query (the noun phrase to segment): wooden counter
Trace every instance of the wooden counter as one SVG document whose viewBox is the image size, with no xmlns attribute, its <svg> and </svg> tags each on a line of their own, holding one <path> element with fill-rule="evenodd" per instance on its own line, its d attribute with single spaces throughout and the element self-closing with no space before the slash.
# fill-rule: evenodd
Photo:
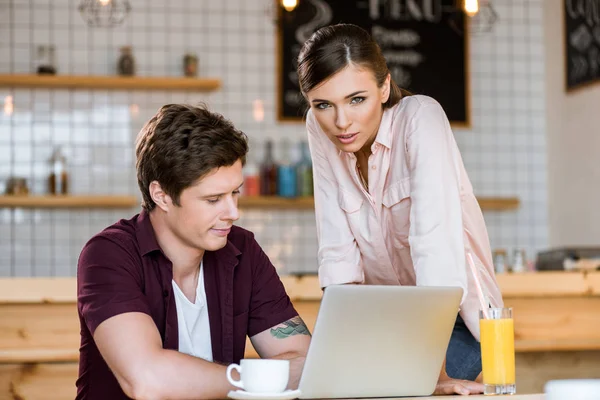
<svg viewBox="0 0 600 400">
<path fill-rule="evenodd" d="M 521 381 L 535 381 L 535 385 L 529 385 L 531 392 L 539 392 L 546 378 L 564 378 L 566 371 L 578 377 L 600 378 L 600 358 L 595 350 L 600 348 L 600 273 L 577 273 L 547 272 L 541 273 L 497 276 L 507 305 L 514 308 L 517 361 L 518 387 L 529 387 Z M 80 336 L 76 305 L 76 282 L 74 278 L 14 278 L 0 280 L 0 399 L 28 399 L 43 398 L 48 400 L 74 398 Z M 285 276 L 282 280 L 296 308 L 311 330 L 314 326 L 322 293 L 316 276 L 295 277 Z M 255 358 L 256 354 L 249 344 L 246 356 Z M 553 367 L 544 375 L 540 369 Z M 519 357 L 526 368 L 519 369 Z M 50 392 L 46 391 L 50 384 L 54 389 Z M 576 358 L 570 358 L 569 354 L 577 354 Z M 569 367 L 564 369 L 565 361 Z"/>
<path fill-rule="evenodd" d="M 600 378 L 600 304 L 600 272 L 540 272 L 538 273 L 510 274 L 497 275 L 497 278 L 503 294 L 505 305 L 514 308 L 517 385 L 519 393 L 534 393 L 542 391 L 546 381 L 553 379 L 588 378 Z M 284 282 L 297 309 L 311 330 L 314 325 L 322 292 L 315 276 L 306 276 L 302 278 L 285 277 Z"/>
<path fill-rule="evenodd" d="M 489 399 L 498 400 L 504 399 L 507 400 L 544 400 L 544 394 L 532 394 L 528 395 L 514 395 L 492 396 L 485 396 L 481 395 L 475 396 L 469 396 L 465 399 L 471 400 L 484 400 L 482 399 L 491 400 Z M 419 397 L 405 398 L 407 397 L 399 398 L 386 398 L 386 400 L 421 400 L 434 399 L 438 400 L 442 399 L 447 400 L 455 399 L 453 400 L 460 399 L 465 400 L 464 396 L 432 396 L 430 397 Z"/>
<path fill-rule="evenodd" d="M 516 348 L 518 352 L 582 350 L 600 350 L 600 302 L 600 273 L 586 273 L 547 272 L 539 273 L 499 275 L 498 280 L 507 306 L 514 308 Z M 0 280 L 0 304 L 3 318 L 0 318 L 0 329 L 3 333 L 0 343 L 0 362 L 29 362 L 35 359 L 46 361 L 78 360 L 79 324 L 75 308 L 76 298 L 76 282 L 74 278 L 14 278 Z M 322 293 L 316 276 L 294 277 L 285 275 L 282 280 L 291 299 L 310 329 L 314 327 Z M 247 355 L 256 354 L 251 351 Z"/>
<path fill-rule="evenodd" d="M 600 330 L 591 327 L 600 327 L 600 273 L 568 272 L 539 272 L 535 273 L 511 274 L 498 275 L 497 279 L 503 295 L 505 306 L 513 308 L 515 324 L 515 347 L 517 352 L 567 351 L 580 350 L 600 350 Z M 282 278 L 289 295 L 310 329 L 314 326 L 322 293 L 316 276 L 306 276 L 301 278 L 289 277 Z"/>
</svg>

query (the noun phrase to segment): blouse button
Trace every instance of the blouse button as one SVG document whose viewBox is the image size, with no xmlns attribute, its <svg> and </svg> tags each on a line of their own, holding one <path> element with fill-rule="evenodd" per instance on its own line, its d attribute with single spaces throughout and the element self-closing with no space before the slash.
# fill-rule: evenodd
<svg viewBox="0 0 600 400">
<path fill-rule="evenodd" d="M 373 164 L 372 169 L 375 170 L 376 168 L 375 164 L 374 166 Z"/>
</svg>

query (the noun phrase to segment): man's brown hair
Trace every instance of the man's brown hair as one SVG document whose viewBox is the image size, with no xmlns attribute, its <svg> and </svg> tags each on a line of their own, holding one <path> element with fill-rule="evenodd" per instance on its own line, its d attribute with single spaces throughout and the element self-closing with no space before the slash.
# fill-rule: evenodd
<svg viewBox="0 0 600 400">
<path fill-rule="evenodd" d="M 151 182 L 157 181 L 165 192 L 171 197 L 175 205 L 180 205 L 180 196 L 183 190 L 193 185 L 214 169 L 230 166 L 239 160 L 245 165 L 248 144 L 246 135 L 234 127 L 232 123 L 219 114 L 210 112 L 205 105 L 195 106 L 180 104 L 170 104 L 164 106 L 147 122 L 138 135 L 136 141 L 136 165 L 138 184 L 143 197 L 142 207 L 149 212 L 156 206 L 150 195 L 149 188 Z"/>
</svg>

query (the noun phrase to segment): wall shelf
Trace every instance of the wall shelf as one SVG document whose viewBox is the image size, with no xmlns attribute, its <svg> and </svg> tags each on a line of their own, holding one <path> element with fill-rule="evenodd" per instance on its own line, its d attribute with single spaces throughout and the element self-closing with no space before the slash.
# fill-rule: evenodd
<svg viewBox="0 0 600 400">
<path fill-rule="evenodd" d="M 286 198 L 265 196 L 249 196 L 247 197 L 240 197 L 239 202 L 239 207 L 243 209 L 285 209 L 308 210 L 314 208 L 314 201 L 312 197 L 290 199 Z M 518 198 L 514 197 L 478 197 L 480 207 L 485 211 L 505 211 L 517 209 L 520 203 Z"/>
<path fill-rule="evenodd" d="M 127 208 L 139 205 L 139 200 L 134 196 L 112 196 L 108 195 L 104 196 L 84 195 L 63 196 L 41 195 L 43 196 L 33 195 L 24 196 L 10 195 L 0 196 L 0 208 L 60 208 L 64 209 L 69 208 Z"/>
<path fill-rule="evenodd" d="M 477 197 L 480 206 L 483 211 L 505 211 L 514 210 L 518 209 L 520 204 L 520 200 L 516 197 Z"/>
<path fill-rule="evenodd" d="M 0 87 L 25 88 L 70 89 L 93 89 L 116 90 L 168 90 L 191 91 L 212 91 L 221 88 L 221 81 L 218 79 L 183 77 L 148 77 L 134 76 L 130 77 L 118 76 L 90 76 L 68 75 L 46 75 L 24 74 L 0 74 Z"/>
<path fill-rule="evenodd" d="M 91 195 L 85 196 L 53 196 L 49 195 L 43 196 L 0 196 L 0 208 L 119 208 L 125 208 L 137 206 L 139 202 L 135 196 L 95 196 Z M 312 197 L 290 199 L 286 198 L 265 196 L 241 197 L 239 201 L 239 208 L 245 209 L 310 210 L 314 208 L 314 201 Z M 482 210 L 504 211 L 517 209 L 520 201 L 516 198 L 500 198 L 482 197 L 478 199 Z"/>
<path fill-rule="evenodd" d="M 267 209 L 302 210 L 307 210 L 314 209 L 314 201 L 313 197 L 289 198 L 285 198 L 273 196 L 249 196 L 245 197 L 243 196 L 239 198 L 238 206 L 243 209 Z"/>
</svg>

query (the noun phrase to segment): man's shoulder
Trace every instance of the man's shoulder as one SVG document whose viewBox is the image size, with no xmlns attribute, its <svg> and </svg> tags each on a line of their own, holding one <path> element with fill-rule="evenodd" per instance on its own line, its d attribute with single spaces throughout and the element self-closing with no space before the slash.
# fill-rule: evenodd
<svg viewBox="0 0 600 400">
<path fill-rule="evenodd" d="M 139 247 L 137 242 L 136 225 L 139 214 L 129 219 L 122 219 L 104 229 L 92 237 L 84 246 L 81 254 L 81 258 L 90 257 L 95 257 L 100 256 L 108 259 L 109 258 L 128 256 L 132 256 L 139 252 Z"/>
</svg>

